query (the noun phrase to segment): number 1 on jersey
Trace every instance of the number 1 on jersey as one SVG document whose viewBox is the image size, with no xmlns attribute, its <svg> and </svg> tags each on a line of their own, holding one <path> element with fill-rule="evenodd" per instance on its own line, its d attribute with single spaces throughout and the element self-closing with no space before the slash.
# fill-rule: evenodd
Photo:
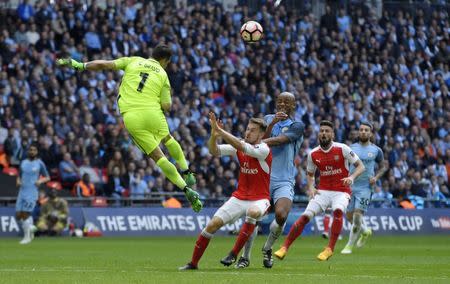
<svg viewBox="0 0 450 284">
<path fill-rule="evenodd" d="M 149 75 L 150 74 L 146 73 L 140 72 L 140 75 L 142 79 L 141 80 L 137 89 L 138 92 L 142 92 L 142 90 Z"/>
</svg>

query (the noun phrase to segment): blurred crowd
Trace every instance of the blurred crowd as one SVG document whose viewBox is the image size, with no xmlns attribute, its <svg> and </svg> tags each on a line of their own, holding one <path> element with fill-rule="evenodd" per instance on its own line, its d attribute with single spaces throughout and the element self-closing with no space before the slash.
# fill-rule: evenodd
<svg viewBox="0 0 450 284">
<path fill-rule="evenodd" d="M 177 1 L 176 7 L 165 1 L 116 1 L 114 6 L 100 8 L 94 0 L 90 6 L 81 1 L 41 1 L 33 5 L 23 1 L 16 11 L 3 11 L 0 27 L 0 142 L 11 166 L 17 166 L 26 154 L 27 145 L 34 141 L 40 144 L 40 156 L 52 173 L 52 177 L 71 189 L 81 180 L 87 187 L 75 188 L 76 194 L 131 196 L 137 198 L 161 192 L 172 192 L 176 189 L 161 173 L 158 168 L 135 147 L 123 126 L 116 105 L 116 96 L 121 76 L 120 72 L 84 72 L 55 68 L 55 58 L 70 57 L 80 61 L 135 56 L 149 57 L 154 46 L 159 43 L 169 44 L 174 54 L 168 72 L 173 90 L 173 108 L 167 119 L 173 136 L 180 142 L 198 180 L 196 188 L 203 197 L 212 199 L 230 195 L 236 185 L 238 165 L 234 159 L 210 157 L 205 143 L 209 137 L 208 111 L 215 111 L 234 134 L 241 136 L 250 117 L 264 115 L 274 111 L 274 97 L 284 90 L 295 94 L 297 101 L 295 117 L 306 124 L 305 140 L 297 160 L 296 195 L 304 195 L 306 181 L 305 170 L 307 152 L 317 145 L 318 122 L 324 118 L 336 123 L 336 141 L 350 144 L 356 140 L 358 124 L 363 120 L 373 121 L 375 129 L 374 142 L 382 148 L 389 163 L 389 170 L 376 187 L 374 196 L 387 200 L 376 206 L 389 206 L 392 200 L 430 198 L 434 200 L 444 200 L 449 197 L 450 155 L 450 43 L 450 28 L 448 10 L 429 6 L 423 9 L 384 10 L 380 19 L 366 6 L 354 1 L 344 9 L 326 8 L 324 16 L 318 17 L 304 11 L 288 10 L 282 5 L 275 10 L 271 4 L 264 5 L 254 14 L 246 6 L 238 5 L 229 13 L 213 1 L 185 5 L 186 1 Z M 244 44 L 238 32 L 243 22 L 256 19 L 264 28 L 264 38 L 260 43 Z"/>
</svg>

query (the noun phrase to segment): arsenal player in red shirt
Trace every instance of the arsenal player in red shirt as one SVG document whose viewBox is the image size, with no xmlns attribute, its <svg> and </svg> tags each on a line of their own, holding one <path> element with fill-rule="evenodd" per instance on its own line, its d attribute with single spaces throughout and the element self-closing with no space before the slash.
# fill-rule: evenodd
<svg viewBox="0 0 450 284">
<path fill-rule="evenodd" d="M 283 259 L 291 245 L 302 232 L 306 224 L 316 215 L 331 206 L 333 213 L 333 223 L 331 229 L 331 234 L 328 246 L 316 257 L 322 261 L 327 260 L 332 256 L 336 242 L 342 229 L 343 221 L 343 215 L 350 199 L 351 193 L 350 185 L 352 185 L 355 178 L 359 176 L 365 169 L 363 164 L 356 154 L 347 145 L 339 143 L 333 141 L 334 137 L 334 127 L 332 122 L 324 120 L 320 122 L 319 136 L 319 146 L 313 149 L 308 155 L 307 168 L 307 177 L 308 189 L 311 199 L 302 215 L 293 225 L 281 248 L 273 254 L 279 259 Z M 315 170 L 319 170 L 320 181 L 315 188 Z M 355 165 L 355 171 L 349 176 L 349 164 Z"/>
<path fill-rule="evenodd" d="M 186 265 L 178 269 L 183 270 L 190 270 L 198 268 L 198 263 L 215 232 L 225 225 L 245 216 L 245 222 L 241 229 L 234 246 L 230 253 L 220 261 L 223 265 L 228 266 L 234 263 L 238 254 L 254 230 L 257 221 L 261 219 L 266 213 L 270 205 L 270 198 L 269 187 L 272 158 L 272 154 L 268 145 L 262 142 L 266 129 L 266 125 L 263 119 L 251 118 L 245 133 L 245 139 L 241 140 L 224 130 L 217 121 L 214 113 L 210 113 L 209 116 L 212 130 L 211 137 L 208 143 L 210 153 L 216 156 L 221 156 L 230 155 L 237 156 L 240 164 L 240 171 L 237 190 L 233 193 L 231 198 L 221 206 L 199 236 L 196 243 L 191 261 Z M 217 145 L 216 139 L 221 136 L 228 144 L 222 145 Z"/>
</svg>

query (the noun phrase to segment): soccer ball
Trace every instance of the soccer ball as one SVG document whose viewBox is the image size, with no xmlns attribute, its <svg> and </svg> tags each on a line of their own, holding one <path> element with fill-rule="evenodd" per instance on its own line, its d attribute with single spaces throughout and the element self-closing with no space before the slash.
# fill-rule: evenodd
<svg viewBox="0 0 450 284">
<path fill-rule="evenodd" d="M 262 37 L 263 33 L 263 29 L 261 25 L 258 22 L 254 21 L 248 21 L 242 25 L 240 32 L 242 39 L 246 42 L 255 42 L 259 41 Z"/>
</svg>

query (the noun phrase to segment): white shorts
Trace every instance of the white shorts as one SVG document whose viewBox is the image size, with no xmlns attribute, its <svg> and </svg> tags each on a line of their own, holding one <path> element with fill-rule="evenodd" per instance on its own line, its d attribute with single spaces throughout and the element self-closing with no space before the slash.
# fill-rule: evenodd
<svg viewBox="0 0 450 284">
<path fill-rule="evenodd" d="M 324 211 L 331 206 L 332 211 L 339 209 L 344 213 L 349 203 L 350 197 L 348 193 L 336 191 L 324 190 L 318 190 L 318 192 L 309 202 L 303 214 L 311 218 L 320 213 Z"/>
<path fill-rule="evenodd" d="M 257 207 L 260 212 L 260 217 L 257 219 L 260 220 L 266 213 L 270 206 L 270 203 L 268 199 L 254 200 L 242 200 L 232 197 L 222 205 L 217 211 L 214 215 L 222 219 L 224 224 L 233 223 L 238 219 L 246 215 L 248 209 L 252 207 Z"/>
</svg>

